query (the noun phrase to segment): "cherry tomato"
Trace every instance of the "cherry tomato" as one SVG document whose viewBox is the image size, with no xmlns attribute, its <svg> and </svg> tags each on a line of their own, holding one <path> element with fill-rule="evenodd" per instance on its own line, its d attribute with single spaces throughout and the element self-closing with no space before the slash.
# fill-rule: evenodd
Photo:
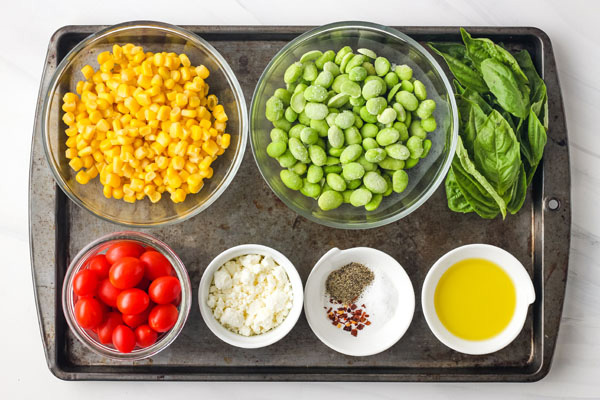
<svg viewBox="0 0 600 400">
<path fill-rule="evenodd" d="M 99 279 L 103 279 L 108 277 L 109 270 L 111 265 L 106 258 L 105 254 L 98 254 L 90 259 L 88 263 L 88 269 L 93 271 L 97 274 Z"/>
<path fill-rule="evenodd" d="M 132 328 L 136 328 L 141 325 L 148 323 L 148 319 L 151 308 L 147 307 L 143 312 L 136 314 L 123 314 L 122 316 L 123 322 L 127 325 Z"/>
<path fill-rule="evenodd" d="M 181 292 L 181 286 L 179 281 L 176 277 L 168 276 L 164 276 L 159 278 L 158 278 L 152 282 L 148 290 L 148 293 L 153 301 L 158 304 L 165 304 L 170 303 L 175 300 Z"/>
<path fill-rule="evenodd" d="M 126 257 L 132 257 L 137 258 L 144 252 L 144 248 L 139 244 L 129 241 L 121 241 L 123 242 L 118 242 L 110 246 L 105 254 L 106 258 L 110 264 L 113 264 L 119 260 Z"/>
<path fill-rule="evenodd" d="M 115 347 L 122 353 L 130 353 L 134 349 L 136 341 L 135 335 L 131 328 L 124 325 L 119 325 L 114 328 L 112 335 L 112 341 Z"/>
<path fill-rule="evenodd" d="M 80 326 L 85 329 L 92 329 L 103 323 L 104 313 L 104 308 L 100 302 L 94 298 L 88 297 L 80 298 L 75 305 L 75 318 Z"/>
<path fill-rule="evenodd" d="M 157 332 L 152 329 L 147 325 L 141 325 L 136 328 L 134 333 L 135 333 L 136 340 L 137 344 L 141 347 L 148 347 L 154 344 L 157 340 L 158 335 Z"/>
<path fill-rule="evenodd" d="M 118 296 L 117 299 L 117 307 L 121 313 L 126 314 L 137 314 L 141 313 L 148 307 L 150 299 L 148 295 L 145 291 L 135 288 L 123 290 Z"/>
<path fill-rule="evenodd" d="M 145 291 L 147 291 L 151 283 L 151 281 L 144 276 L 141 280 L 135 287 Z"/>
<path fill-rule="evenodd" d="M 164 305 L 155 305 L 150 312 L 148 321 L 148 325 L 154 330 L 158 332 L 165 332 L 171 329 L 175 324 L 178 318 L 178 310 L 174 305 L 170 304 Z"/>
<path fill-rule="evenodd" d="M 177 308 L 181 302 L 182 298 L 181 293 L 179 293 L 179 294 L 175 300 L 171 302 L 173 303 L 172 304 L 176 306 Z"/>
<path fill-rule="evenodd" d="M 116 312 L 109 312 L 105 321 L 98 326 L 97 332 L 99 339 L 102 344 L 107 344 L 112 343 L 112 334 L 115 327 L 123 323 L 122 318 L 120 313 Z"/>
<path fill-rule="evenodd" d="M 117 296 L 121 293 L 121 289 L 119 289 L 113 286 L 108 278 L 106 278 L 100 282 L 98 287 L 97 294 L 100 300 L 107 305 L 116 309 L 117 305 Z"/>
<path fill-rule="evenodd" d="M 146 268 L 145 273 L 145 277 L 152 281 L 162 276 L 168 276 L 172 274 L 173 269 L 170 263 L 166 257 L 160 253 L 154 250 L 150 250 L 143 253 L 140 257 L 140 261 L 144 264 Z"/>
<path fill-rule="evenodd" d="M 125 257 L 120 259 L 111 266 L 109 273 L 109 278 L 112 285 L 120 289 L 127 289 L 135 287 L 141 280 L 144 274 L 144 266 L 137 258 L 129 257 Z"/>
<path fill-rule="evenodd" d="M 82 297 L 87 296 L 93 296 L 96 292 L 99 282 L 98 275 L 93 271 L 88 269 L 85 269 L 78 271 L 73 280 L 73 287 L 74 293 L 78 296 Z"/>
</svg>

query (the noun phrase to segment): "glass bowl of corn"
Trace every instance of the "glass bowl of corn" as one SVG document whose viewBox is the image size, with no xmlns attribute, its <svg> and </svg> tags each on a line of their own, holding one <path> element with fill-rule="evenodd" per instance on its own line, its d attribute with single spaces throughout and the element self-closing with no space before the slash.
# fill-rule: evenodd
<svg viewBox="0 0 600 400">
<path fill-rule="evenodd" d="M 57 184 L 73 202 L 106 220 L 124 225 L 141 227 L 164 225 L 179 222 L 198 214 L 209 206 L 222 194 L 233 179 L 241 163 L 246 145 L 248 123 L 244 95 L 237 79 L 225 59 L 208 43 L 190 31 L 164 23 L 140 21 L 120 24 L 102 30 L 82 40 L 60 62 L 49 85 L 42 110 L 42 130 L 45 154 Z"/>
</svg>

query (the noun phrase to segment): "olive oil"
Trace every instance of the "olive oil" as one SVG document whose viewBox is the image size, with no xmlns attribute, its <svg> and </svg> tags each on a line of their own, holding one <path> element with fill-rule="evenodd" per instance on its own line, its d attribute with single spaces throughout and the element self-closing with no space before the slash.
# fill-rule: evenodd
<svg viewBox="0 0 600 400">
<path fill-rule="evenodd" d="M 497 335 L 507 327 L 513 316 L 516 304 L 516 293 L 514 285 L 511 279 L 503 269 L 489 260 L 473 258 L 463 260 L 451 266 L 442 276 L 437 285 L 434 296 L 434 303 L 437 315 L 444 326 L 454 335 L 463 339 L 476 341 L 488 339 Z"/>
</svg>

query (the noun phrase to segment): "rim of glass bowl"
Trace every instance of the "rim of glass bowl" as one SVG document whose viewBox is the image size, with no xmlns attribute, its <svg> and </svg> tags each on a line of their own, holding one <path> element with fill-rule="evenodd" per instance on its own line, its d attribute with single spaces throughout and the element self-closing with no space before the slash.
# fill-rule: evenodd
<svg viewBox="0 0 600 400">
<path fill-rule="evenodd" d="M 153 21 L 131 21 L 108 27 L 88 36 L 71 49 L 58 65 L 50 81 L 44 100 L 42 108 L 42 131 L 44 152 L 54 178 L 61 190 L 76 204 L 101 219 L 127 227 L 146 227 L 165 226 L 181 222 L 199 214 L 215 202 L 223 193 L 234 179 L 241 165 L 247 144 L 248 122 L 247 108 L 243 91 L 233 71 L 225 59 L 211 44 L 192 32 L 174 25 Z M 178 36 L 193 43 L 199 47 L 204 47 L 218 62 L 223 71 L 229 85 L 238 99 L 238 107 L 240 111 L 240 131 L 241 141 L 233 160 L 233 164 L 222 182 L 212 196 L 207 199 L 205 203 L 197 207 L 186 214 L 178 214 L 166 220 L 155 222 L 131 222 L 113 219 L 104 215 L 98 210 L 92 209 L 71 191 L 56 165 L 50 149 L 49 138 L 49 133 L 50 108 L 51 100 L 57 88 L 59 80 L 68 65 L 81 50 L 113 34 L 141 28 L 163 31 Z"/>
<path fill-rule="evenodd" d="M 105 235 L 93 241 L 80 250 L 69 266 L 64 278 L 62 290 L 62 303 L 63 313 L 70 328 L 79 341 L 96 354 L 115 360 L 130 361 L 140 360 L 153 356 L 168 347 L 178 336 L 182 330 L 189 315 L 192 299 L 192 291 L 190 279 L 184 264 L 171 248 L 167 244 L 152 236 L 141 232 L 123 231 Z M 146 348 L 135 349 L 130 353 L 121 353 L 117 350 L 94 339 L 92 335 L 76 323 L 74 315 L 73 277 L 83 268 L 91 253 L 102 249 L 111 241 L 126 240 L 138 242 L 152 247 L 166 257 L 171 263 L 181 283 L 182 288 L 178 319 L 173 328 L 169 331 L 153 345 Z"/>
<path fill-rule="evenodd" d="M 342 21 L 317 27 L 297 37 L 285 45 L 271 60 L 265 68 L 258 81 L 253 94 L 250 110 L 250 132 L 252 152 L 254 159 L 263 178 L 271 189 L 284 204 L 297 213 L 312 221 L 332 228 L 349 229 L 368 229 L 383 226 L 396 221 L 408 215 L 425 203 L 437 189 L 444 179 L 450 167 L 456 148 L 458 137 L 458 120 L 457 107 L 453 93 L 453 89 L 445 73 L 437 61 L 426 49 L 413 39 L 394 28 L 374 23 L 359 21 Z M 390 36 L 406 42 L 422 54 L 433 66 L 438 72 L 447 91 L 451 108 L 452 128 L 452 136 L 450 145 L 449 154 L 435 180 L 430 183 L 427 189 L 418 200 L 414 202 L 411 206 L 404 210 L 381 220 L 370 222 L 342 222 L 319 219 L 312 214 L 299 209 L 284 196 L 275 190 L 265 175 L 262 167 L 257 158 L 252 132 L 254 128 L 254 116 L 258 102 L 257 96 L 259 91 L 266 83 L 266 76 L 273 66 L 278 63 L 299 44 L 305 40 L 325 33 L 346 29 L 362 29 Z"/>
</svg>

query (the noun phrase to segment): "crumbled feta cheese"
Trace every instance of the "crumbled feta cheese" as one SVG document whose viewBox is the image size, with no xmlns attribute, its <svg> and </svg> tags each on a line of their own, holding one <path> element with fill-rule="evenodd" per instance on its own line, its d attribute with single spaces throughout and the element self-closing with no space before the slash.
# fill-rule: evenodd
<svg viewBox="0 0 600 400">
<path fill-rule="evenodd" d="M 273 329 L 284 321 L 292 307 L 293 295 L 290 281 L 285 270 L 270 257 L 253 254 L 248 254 L 229 261 L 219 268 L 214 274 L 207 302 L 217 320 L 226 328 L 236 333 L 246 336 L 261 334 Z"/>
</svg>

